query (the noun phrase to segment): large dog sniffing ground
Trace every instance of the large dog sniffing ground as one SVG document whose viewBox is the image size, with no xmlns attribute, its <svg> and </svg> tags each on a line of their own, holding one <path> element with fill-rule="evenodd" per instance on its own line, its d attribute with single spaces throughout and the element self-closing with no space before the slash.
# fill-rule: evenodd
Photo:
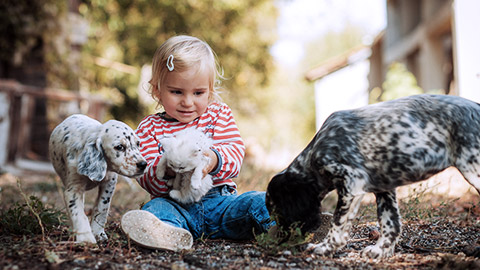
<svg viewBox="0 0 480 270">
<path fill-rule="evenodd" d="M 373 258 L 389 257 L 393 255 L 396 243 L 401 231 L 401 223 L 397 203 L 395 187 L 423 180 L 451 166 L 456 167 L 470 184 L 480 191 L 480 105 L 460 97 L 440 95 L 417 95 L 364 107 L 359 109 L 336 112 L 329 117 L 311 142 L 285 170 L 275 176 L 269 184 L 267 191 L 267 206 L 278 218 L 280 225 L 288 226 L 295 222 L 301 222 L 303 231 L 309 231 L 319 226 L 319 215 L 321 211 L 321 202 L 327 193 L 336 189 L 339 197 L 331 228 L 325 240 L 319 244 L 311 244 L 310 247 L 316 254 L 329 255 L 346 244 L 349 229 L 365 193 L 372 192 L 376 195 L 378 221 L 381 228 L 381 235 L 376 244 L 365 248 L 363 254 Z"/>
</svg>

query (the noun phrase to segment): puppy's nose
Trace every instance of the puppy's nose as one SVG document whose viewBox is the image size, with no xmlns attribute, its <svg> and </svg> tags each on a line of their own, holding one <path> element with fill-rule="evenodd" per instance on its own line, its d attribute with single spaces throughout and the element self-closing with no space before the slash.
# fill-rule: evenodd
<svg viewBox="0 0 480 270">
<path fill-rule="evenodd" d="M 139 162 L 136 164 L 137 168 L 143 171 L 146 167 L 147 166 L 147 162 L 146 161 L 142 161 L 140 162 Z"/>
</svg>

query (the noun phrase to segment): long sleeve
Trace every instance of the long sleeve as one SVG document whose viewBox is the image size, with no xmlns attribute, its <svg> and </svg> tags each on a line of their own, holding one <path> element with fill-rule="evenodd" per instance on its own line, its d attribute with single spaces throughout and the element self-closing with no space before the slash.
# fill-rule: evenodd
<svg viewBox="0 0 480 270">
<path fill-rule="evenodd" d="M 223 106 L 218 111 L 212 134 L 214 144 L 213 148 L 220 157 L 218 166 L 216 171 L 212 173 L 214 177 L 214 182 L 237 177 L 241 167 L 245 153 L 245 147 L 231 111 L 227 106 Z"/>
<path fill-rule="evenodd" d="M 213 145 L 212 149 L 217 155 L 219 159 L 217 169 L 211 173 L 214 187 L 227 184 L 236 187 L 232 179 L 238 176 L 243 160 L 245 153 L 245 147 L 239 131 L 236 125 L 231 109 L 225 104 L 214 103 L 209 105 L 205 113 L 197 119 L 191 122 L 186 124 L 174 121 L 163 119 L 160 114 L 150 115 L 141 121 L 136 131 L 141 143 L 140 151 L 147 161 L 148 165 L 144 175 L 137 178 L 138 183 L 148 192 L 154 197 L 159 197 L 166 196 L 169 190 L 164 180 L 156 177 L 155 173 L 158 163 L 162 157 L 163 149 L 159 149 L 158 145 L 160 140 L 165 137 L 172 136 L 177 132 L 186 128 L 194 127 L 199 129 L 213 139 Z"/>
<path fill-rule="evenodd" d="M 140 152 L 145 158 L 148 164 L 144 174 L 140 177 L 136 179 L 141 186 L 154 197 L 164 196 L 169 191 L 165 181 L 162 179 L 158 179 L 155 174 L 158 162 L 162 156 L 159 151 L 158 145 L 159 141 L 156 135 L 158 129 L 161 129 L 161 119 L 156 115 L 151 115 L 142 120 L 136 131 L 136 133 L 140 141 Z"/>
</svg>

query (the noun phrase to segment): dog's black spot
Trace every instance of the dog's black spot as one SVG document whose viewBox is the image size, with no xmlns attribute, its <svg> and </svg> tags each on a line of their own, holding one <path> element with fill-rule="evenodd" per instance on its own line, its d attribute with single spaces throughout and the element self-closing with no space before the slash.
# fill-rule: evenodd
<svg viewBox="0 0 480 270">
<path fill-rule="evenodd" d="M 73 199 L 69 201 L 69 208 L 71 208 L 75 207 L 75 203 L 76 204 L 74 199 Z"/>
<path fill-rule="evenodd" d="M 110 197 L 106 197 L 108 198 L 103 198 L 102 204 L 103 203 L 104 204 L 108 204 L 110 201 Z"/>
<path fill-rule="evenodd" d="M 402 121 L 399 121 L 398 123 L 401 127 L 406 128 L 410 128 L 410 124 Z"/>
<path fill-rule="evenodd" d="M 473 155 L 471 156 L 469 156 L 471 157 L 467 160 L 468 164 L 477 164 L 478 162 L 477 156 Z"/>
</svg>

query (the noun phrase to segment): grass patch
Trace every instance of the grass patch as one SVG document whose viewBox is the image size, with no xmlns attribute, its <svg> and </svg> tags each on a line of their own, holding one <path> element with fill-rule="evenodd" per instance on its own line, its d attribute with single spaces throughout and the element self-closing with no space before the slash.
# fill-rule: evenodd
<svg viewBox="0 0 480 270">
<path fill-rule="evenodd" d="M 302 246 L 310 242 L 313 238 L 313 233 L 303 234 L 298 223 L 293 223 L 287 230 L 277 225 L 272 226 L 267 232 L 255 235 L 255 239 L 257 243 L 257 245 L 267 252 L 269 254 L 274 255 L 286 250 L 290 250 L 293 254 L 301 251 L 301 246 Z"/>
<path fill-rule="evenodd" d="M 30 209 L 37 213 L 44 228 L 47 232 L 66 224 L 67 216 L 57 209 L 48 207 L 41 202 L 38 198 L 33 195 L 29 197 L 29 202 L 21 204 L 17 202 L 8 209 L 0 213 L 0 229 L 4 234 L 8 233 L 18 235 L 33 235 L 42 233 L 42 228 L 37 218 Z"/>
</svg>

